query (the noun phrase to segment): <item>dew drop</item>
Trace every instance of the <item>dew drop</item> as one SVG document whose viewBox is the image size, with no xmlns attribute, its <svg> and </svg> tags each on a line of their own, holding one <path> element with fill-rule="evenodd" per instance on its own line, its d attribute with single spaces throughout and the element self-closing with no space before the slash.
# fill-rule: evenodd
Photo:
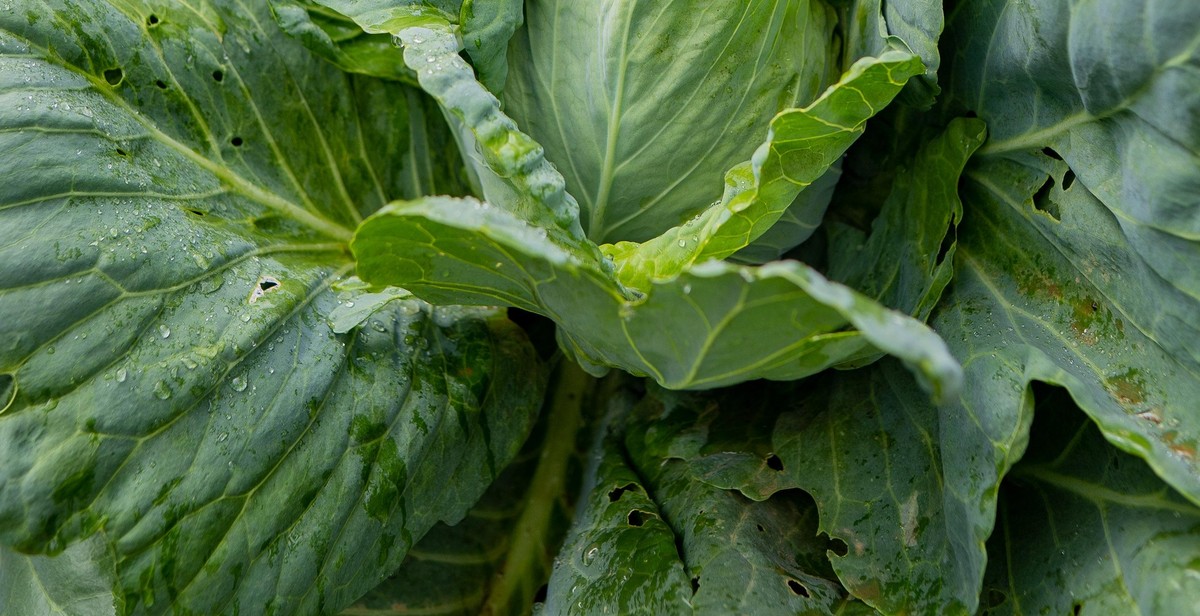
<svg viewBox="0 0 1200 616">
<path fill-rule="evenodd" d="M 153 389 L 155 395 L 158 399 L 163 400 L 169 399 L 171 397 L 172 393 L 167 385 L 165 381 L 159 380 L 155 385 Z"/>
<path fill-rule="evenodd" d="M 230 385 L 233 390 L 240 392 L 245 391 L 248 385 L 247 381 L 244 377 L 240 376 L 235 376 L 231 381 Z"/>
<path fill-rule="evenodd" d="M 680 248 L 684 248 L 687 244 L 686 240 L 680 239 L 677 243 L 677 244 Z"/>
<path fill-rule="evenodd" d="M 159 335 L 165 339 L 170 337 L 171 331 L 169 327 L 163 323 L 158 326 Z"/>
<path fill-rule="evenodd" d="M 116 382 L 124 382 L 127 378 L 127 370 L 124 368 L 119 368 L 116 372 Z"/>
<path fill-rule="evenodd" d="M 229 436 L 227 432 L 223 432 L 216 438 L 217 442 L 224 442 L 228 437 Z"/>
</svg>

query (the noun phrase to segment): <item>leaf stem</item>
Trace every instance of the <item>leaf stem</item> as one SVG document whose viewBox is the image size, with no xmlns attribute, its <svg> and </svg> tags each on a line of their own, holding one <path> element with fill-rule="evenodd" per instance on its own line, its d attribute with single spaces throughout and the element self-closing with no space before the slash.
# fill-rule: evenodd
<svg viewBox="0 0 1200 616">
<path fill-rule="evenodd" d="M 513 527 L 511 543 L 502 569 L 497 573 L 487 600 L 481 610 L 481 614 L 504 614 L 512 612 L 512 606 L 532 606 L 537 582 L 548 572 L 554 546 L 547 544 L 547 529 L 551 524 L 555 506 L 568 487 L 568 465 L 576 450 L 576 434 L 583 424 L 584 405 L 590 403 L 597 381 L 572 361 L 562 360 L 556 369 L 548 411 L 549 415 L 540 458 L 526 497 L 526 504 Z M 543 569 L 540 575 L 532 576 L 527 573 L 539 567 Z"/>
</svg>

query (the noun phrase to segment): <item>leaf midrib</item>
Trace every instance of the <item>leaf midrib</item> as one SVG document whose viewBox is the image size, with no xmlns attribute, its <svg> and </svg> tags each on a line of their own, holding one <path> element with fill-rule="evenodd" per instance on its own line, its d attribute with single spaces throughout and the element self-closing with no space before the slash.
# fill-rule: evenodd
<svg viewBox="0 0 1200 616">
<path fill-rule="evenodd" d="M 1021 465 L 1011 471 L 1010 475 L 1015 478 L 1026 478 L 1075 495 L 1092 503 L 1102 511 L 1109 505 L 1140 509 L 1153 509 L 1172 512 L 1200 519 L 1200 511 L 1189 504 L 1174 502 L 1165 498 L 1169 493 L 1167 488 L 1154 492 L 1139 494 L 1129 494 L 1111 489 L 1102 485 L 1064 474 L 1049 466 L 1043 465 Z"/>
<path fill-rule="evenodd" d="M 80 76 L 90 84 L 92 89 L 147 130 L 151 138 L 181 155 L 215 176 L 234 191 L 251 200 L 302 224 L 324 235 L 345 243 L 353 238 L 353 230 L 314 213 L 285 198 L 263 189 L 225 166 L 213 161 L 161 130 L 143 114 L 132 107 L 100 78 L 64 61 L 56 61 L 58 55 L 24 37 L 8 32 L 26 44 L 30 50 L 36 50 L 36 58 L 51 65 L 57 65 Z"/>
</svg>

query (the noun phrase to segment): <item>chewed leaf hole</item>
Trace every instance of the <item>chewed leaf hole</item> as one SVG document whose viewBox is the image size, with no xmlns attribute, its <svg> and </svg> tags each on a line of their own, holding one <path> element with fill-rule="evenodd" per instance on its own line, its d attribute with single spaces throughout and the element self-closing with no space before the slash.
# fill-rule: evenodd
<svg viewBox="0 0 1200 616">
<path fill-rule="evenodd" d="M 199 217 L 203 217 L 207 215 L 205 211 L 193 208 L 183 208 L 185 212 Z"/>
<path fill-rule="evenodd" d="M 164 81 L 160 79 L 161 80 L 156 80 L 155 83 L 156 87 L 163 90 L 167 89 L 167 85 Z"/>
<path fill-rule="evenodd" d="M 217 82 L 222 82 L 224 78 L 224 73 L 220 70 L 214 70 L 212 73 L 212 78 Z"/>
<path fill-rule="evenodd" d="M 244 143 L 243 137 L 238 136 L 234 136 L 229 143 L 235 147 L 241 147 Z"/>
<path fill-rule="evenodd" d="M 634 509 L 630 511 L 627 517 L 628 524 L 632 527 L 639 527 L 643 526 L 646 520 L 656 518 L 655 514 Z"/>
<path fill-rule="evenodd" d="M 1062 185 L 1063 192 L 1069 190 L 1075 181 L 1076 176 L 1073 170 L 1069 169 L 1065 172 L 1063 180 Z"/>
<path fill-rule="evenodd" d="M 122 69 L 118 67 L 104 70 L 103 75 L 107 83 L 113 86 L 117 86 L 121 84 L 124 78 L 124 74 Z"/>
<path fill-rule="evenodd" d="M 625 492 L 634 491 L 638 491 L 638 486 L 632 482 L 608 492 L 608 495 L 610 502 L 617 502 Z"/>
<path fill-rule="evenodd" d="M 255 303 L 267 293 L 277 289 L 281 286 L 281 282 L 276 278 L 272 276 L 261 276 L 251 293 L 248 302 Z"/>
<path fill-rule="evenodd" d="M 940 266 L 945 261 L 945 257 L 949 254 L 950 249 L 955 245 L 957 239 L 956 232 L 956 228 L 952 222 L 943 238 L 935 261 L 936 266 Z"/>
<path fill-rule="evenodd" d="M 693 595 L 698 592 L 700 585 L 700 580 L 699 576 L 691 577 L 691 583 L 692 591 Z"/>
<path fill-rule="evenodd" d="M 128 156 L 128 154 L 125 150 L 121 148 L 116 148 L 116 152 L 118 155 L 123 157 Z"/>
<path fill-rule="evenodd" d="M 1053 177 L 1048 177 L 1044 183 L 1033 196 L 1033 204 L 1036 209 L 1046 214 L 1056 222 L 1060 221 L 1060 215 L 1058 203 L 1051 198 L 1050 193 L 1054 186 L 1055 182 Z"/>
<path fill-rule="evenodd" d="M 147 18 L 146 22 L 148 27 L 153 27 L 157 26 L 160 22 L 160 18 L 154 14 L 150 14 Z"/>
<path fill-rule="evenodd" d="M 534 598 L 534 603 L 544 603 L 546 600 L 548 592 L 548 584 L 542 584 L 535 593 Z"/>
<path fill-rule="evenodd" d="M 0 374 L 0 414 L 3 414 L 12 404 L 16 396 L 16 384 L 15 377 L 10 374 Z"/>
<path fill-rule="evenodd" d="M 1053 149 L 1049 147 L 1045 147 L 1041 150 L 1043 154 L 1051 158 L 1059 161 L 1063 160 L 1061 156 Z"/>
<path fill-rule="evenodd" d="M 795 594 L 809 599 L 810 595 L 808 589 L 795 579 L 789 579 L 787 583 L 790 590 Z"/>
<path fill-rule="evenodd" d="M 848 553 L 848 546 L 846 542 L 837 538 L 829 540 L 829 548 L 835 554 L 840 557 L 845 557 Z"/>
<path fill-rule="evenodd" d="M 766 461 L 766 465 L 773 470 L 778 471 L 783 471 L 783 464 L 780 458 L 776 454 L 772 454 L 767 457 Z"/>
</svg>

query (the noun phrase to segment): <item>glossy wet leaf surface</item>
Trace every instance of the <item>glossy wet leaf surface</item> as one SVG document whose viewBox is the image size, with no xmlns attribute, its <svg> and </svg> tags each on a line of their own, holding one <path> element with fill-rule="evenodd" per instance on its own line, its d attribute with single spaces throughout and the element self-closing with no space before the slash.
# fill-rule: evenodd
<svg viewBox="0 0 1200 616">
<path fill-rule="evenodd" d="M 1064 385 L 1116 446 L 1144 458 L 1173 487 L 1200 503 L 1200 412 L 1194 403 L 1200 390 L 1200 305 L 1196 263 L 1200 255 L 1195 197 L 1200 181 L 1200 118 L 1196 117 L 1199 7 L 1191 2 L 1149 5 L 1102 1 L 1071 10 L 1051 2 L 1027 12 L 1005 11 L 1005 2 L 980 2 L 959 12 L 953 89 L 957 99 L 989 123 L 990 139 L 967 172 L 963 188 L 967 231 L 960 245 L 954 297 L 936 327 L 958 350 L 969 377 L 989 387 L 967 388 L 966 405 L 979 423 L 1016 422 L 1024 383 L 1035 379 Z M 1016 113 L 1034 100 L 1036 113 Z M 1025 63 L 1001 61 L 1015 55 Z M 999 386 L 1006 392 L 984 393 Z"/>
<path fill-rule="evenodd" d="M 577 204 L 543 149 L 504 115 L 496 98 L 475 81 L 471 69 L 456 55 L 457 43 L 444 24 L 439 27 L 406 27 L 394 30 L 405 47 L 403 58 L 450 116 L 462 122 L 460 137 L 474 139 L 475 169 L 489 200 L 430 198 L 393 204 L 360 226 L 353 245 L 360 275 L 371 284 L 401 286 L 434 303 L 495 304 L 514 306 L 552 318 L 560 327 L 560 338 L 573 356 L 595 370 L 617 367 L 673 387 L 714 387 L 755 378 L 797 378 L 846 361 L 860 360 L 881 350 L 904 357 L 936 396 L 952 395 L 957 386 L 957 367 L 923 326 L 827 280 L 801 263 L 779 262 L 753 270 L 710 261 L 643 289 L 627 289 L 611 271 L 622 267 L 601 256 L 599 248 L 583 236 Z M 840 111 L 835 104 L 781 119 L 785 139 L 810 140 L 826 159 L 816 166 L 818 175 L 829 163 L 827 150 L 838 151 L 856 136 L 860 124 L 876 110 L 867 99 L 885 102 L 918 64 L 912 57 L 898 52 L 885 59 L 863 61 L 829 98 L 848 97 L 862 103 Z M 805 147 L 778 146 L 772 167 L 803 166 Z M 824 133 L 813 128 L 832 119 L 845 120 Z M 749 338 L 768 342 L 747 353 Z M 714 229 L 714 245 L 731 240 Z M 742 229 L 736 217 L 727 224 Z"/>
<path fill-rule="evenodd" d="M 866 607 L 846 595 L 823 556 L 828 543 L 817 535 L 815 506 L 805 495 L 793 490 L 782 491 L 761 502 L 752 501 L 736 490 L 720 488 L 700 479 L 704 471 L 694 465 L 702 458 L 691 447 L 705 427 L 691 411 L 712 398 L 706 395 L 680 394 L 651 390 L 628 418 L 623 440 L 613 436 L 597 441 L 585 481 L 590 487 L 560 555 L 549 585 L 545 609 L 551 613 L 576 614 L 608 613 L 715 614 L 739 613 L 822 614 L 854 612 Z"/>
<path fill-rule="evenodd" d="M 508 613 L 892 614 L 1189 613 L 1196 603 L 1200 419 L 1200 218 L 1200 7 L 1191 2 L 970 1 L 876 0 L 686 3 L 440 0 L 197 2 L 0 0 L 0 611 L 25 614 Z"/>
<path fill-rule="evenodd" d="M 436 190 L 439 175 L 419 173 L 427 153 L 396 159 L 426 127 L 407 123 L 421 117 L 419 98 L 402 85 L 347 76 L 280 33 L 266 8 L 217 3 L 188 6 L 74 2 L 30 12 L 0 8 L 0 228 L 0 318 L 6 333 L 0 356 L 7 402 L 0 417 L 0 538 L 24 551 L 55 552 L 102 529 L 113 554 L 119 589 L 130 608 L 149 613 L 335 609 L 351 601 L 398 565 L 407 549 L 438 520 L 457 520 L 518 450 L 539 405 L 542 376 L 524 335 L 494 310 L 431 307 L 416 301 L 395 302 L 344 334 L 333 333 L 330 314 L 359 294 L 334 288 L 353 268 L 345 243 L 357 222 L 390 198 Z M 366 113 L 375 101 L 406 101 L 385 118 Z"/>
</svg>

